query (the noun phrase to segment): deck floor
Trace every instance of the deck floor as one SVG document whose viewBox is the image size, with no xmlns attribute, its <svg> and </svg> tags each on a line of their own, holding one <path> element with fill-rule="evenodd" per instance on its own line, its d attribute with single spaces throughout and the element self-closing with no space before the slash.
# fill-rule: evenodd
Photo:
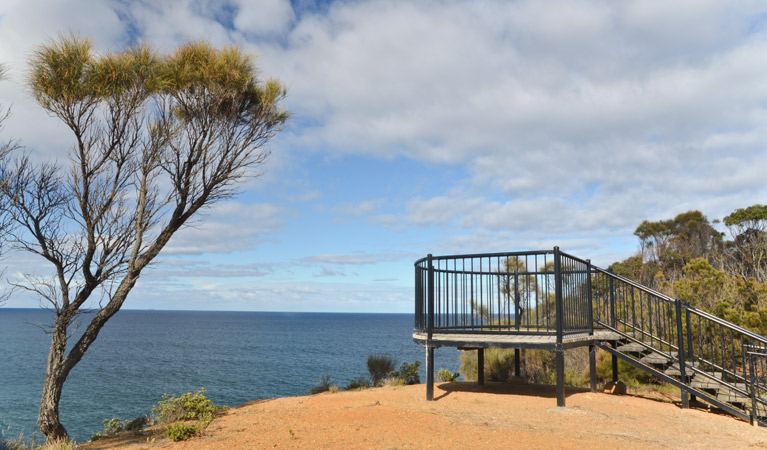
<svg viewBox="0 0 767 450">
<path fill-rule="evenodd" d="M 464 349 L 489 348 L 511 348 L 556 350 L 556 335 L 526 335 L 479 333 L 450 333 L 434 332 L 432 336 L 431 345 L 435 347 L 454 347 Z M 563 337 L 563 349 L 588 345 L 598 342 L 619 340 L 619 335 L 609 331 L 594 331 L 594 335 L 584 334 L 568 335 Z M 414 332 L 413 337 L 414 341 L 422 346 L 426 346 L 427 332 Z"/>
</svg>

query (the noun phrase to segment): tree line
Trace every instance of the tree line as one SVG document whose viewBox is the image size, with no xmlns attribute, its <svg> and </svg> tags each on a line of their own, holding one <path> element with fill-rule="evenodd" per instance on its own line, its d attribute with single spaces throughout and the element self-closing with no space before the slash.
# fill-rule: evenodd
<svg viewBox="0 0 767 450">
<path fill-rule="evenodd" d="M 672 219 L 656 221 L 643 221 L 633 233 L 639 238 L 639 248 L 635 255 L 610 266 L 614 272 L 688 303 L 693 306 L 763 335 L 767 334 L 767 205 L 756 204 L 748 207 L 737 209 L 722 219 L 710 222 L 706 216 L 697 210 L 681 213 Z M 726 231 L 719 231 L 715 226 L 723 227 Z"/>
</svg>

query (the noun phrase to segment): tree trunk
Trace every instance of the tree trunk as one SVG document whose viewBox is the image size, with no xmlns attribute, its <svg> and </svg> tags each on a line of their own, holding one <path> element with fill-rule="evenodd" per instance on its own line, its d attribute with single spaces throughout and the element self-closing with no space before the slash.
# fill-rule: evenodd
<svg viewBox="0 0 767 450">
<path fill-rule="evenodd" d="M 67 372 L 63 370 L 63 363 L 62 359 L 66 346 L 66 326 L 61 326 L 62 318 L 60 315 L 52 332 L 51 345 L 47 365 L 46 375 L 43 390 L 37 423 L 47 442 L 51 443 L 62 440 L 68 439 L 68 433 L 61 423 L 59 416 L 59 404 Z"/>
</svg>

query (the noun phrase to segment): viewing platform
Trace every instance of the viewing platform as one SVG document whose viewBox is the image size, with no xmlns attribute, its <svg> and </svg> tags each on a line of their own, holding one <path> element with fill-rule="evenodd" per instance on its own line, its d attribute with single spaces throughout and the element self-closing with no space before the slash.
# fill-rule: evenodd
<svg viewBox="0 0 767 450">
<path fill-rule="evenodd" d="M 593 266 L 591 262 L 565 253 L 555 247 L 551 250 L 441 256 L 430 255 L 415 262 L 415 318 L 414 341 L 426 348 L 426 399 L 434 400 L 434 348 L 449 347 L 477 352 L 477 381 L 484 384 L 484 350 L 488 348 L 515 349 L 514 375 L 520 376 L 520 351 L 527 348 L 554 352 L 557 406 L 565 406 L 565 351 L 578 347 L 589 347 L 590 390 L 596 391 L 596 348 L 611 354 L 612 382 L 618 382 L 618 359 L 622 360 L 681 390 L 681 407 L 688 407 L 690 400 L 701 400 L 744 420 L 767 425 L 767 338 L 609 271 Z"/>
</svg>

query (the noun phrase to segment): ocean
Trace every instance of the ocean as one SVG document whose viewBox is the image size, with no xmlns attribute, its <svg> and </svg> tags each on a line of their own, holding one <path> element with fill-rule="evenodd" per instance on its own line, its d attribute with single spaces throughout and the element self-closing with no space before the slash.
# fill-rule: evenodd
<svg viewBox="0 0 767 450">
<path fill-rule="evenodd" d="M 73 370 L 65 384 L 60 407 L 62 422 L 76 442 L 84 442 L 103 428 L 102 421 L 109 418 L 132 419 L 150 412 L 165 393 L 176 395 L 205 388 L 210 399 L 217 404 L 235 406 L 254 399 L 304 395 L 326 375 L 342 388 L 352 379 L 368 375 L 366 361 L 369 354 L 388 354 L 398 363 L 421 361 L 421 380 L 425 381 L 425 350 L 412 340 L 414 317 L 408 314 L 153 311 L 122 310 L 109 321 L 83 359 Z M 7 438 L 37 433 L 36 420 L 50 339 L 40 325 L 53 323 L 51 313 L 42 309 L 0 308 L 0 425 Z M 435 367 L 458 371 L 459 355 L 455 349 L 436 349 Z"/>
</svg>

